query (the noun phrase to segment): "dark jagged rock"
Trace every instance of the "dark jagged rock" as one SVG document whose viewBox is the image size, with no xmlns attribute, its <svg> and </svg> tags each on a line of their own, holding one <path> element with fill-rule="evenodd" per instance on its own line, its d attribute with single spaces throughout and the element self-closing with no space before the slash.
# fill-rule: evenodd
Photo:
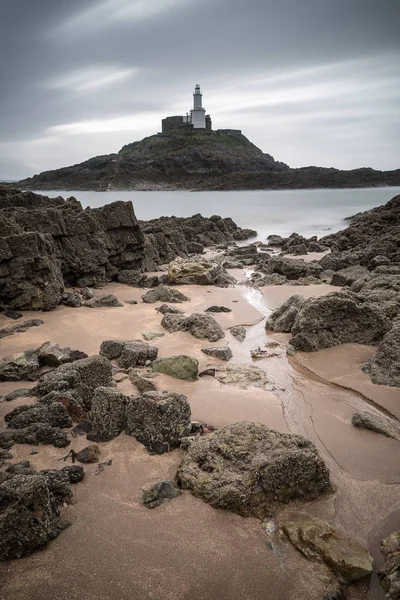
<svg viewBox="0 0 400 600">
<path fill-rule="evenodd" d="M 63 503 L 70 504 L 72 503 L 73 496 L 70 481 L 69 475 L 66 471 L 60 470 L 48 469 L 40 472 L 45 479 L 51 492 L 55 498 L 58 504 L 62 505 Z"/>
<path fill-rule="evenodd" d="M 126 433 L 133 436 L 147 448 L 149 452 L 161 454 L 179 446 L 181 439 L 189 434 L 191 430 L 191 415 L 190 406 L 185 396 L 170 392 L 147 392 L 138 397 L 132 396 L 128 399 L 126 410 Z"/>
<path fill-rule="evenodd" d="M 58 494 L 54 494 L 53 489 L 49 483 L 49 479 L 42 474 L 35 475 L 16 475 L 0 485 L 0 560 L 19 558 L 34 551 L 40 547 L 46 545 L 62 531 L 67 524 L 60 519 L 59 505 L 68 498 L 71 491 L 66 484 L 63 492 L 68 496 L 62 496 L 60 489 Z"/>
<path fill-rule="evenodd" d="M 320 264 L 314 261 L 308 262 L 301 259 L 295 259 L 278 256 L 276 257 L 272 257 L 266 261 L 261 271 L 267 275 L 275 273 L 286 277 L 290 280 L 297 280 L 303 277 L 307 277 L 312 276 L 317 277 L 323 270 Z"/>
<path fill-rule="evenodd" d="M 100 350 L 100 355 L 115 359 L 116 357 L 118 366 L 124 369 L 137 366 L 144 366 L 148 363 L 156 359 L 158 354 L 158 348 L 140 340 L 136 341 L 125 341 L 107 340 L 102 343 Z"/>
<path fill-rule="evenodd" d="M 84 302 L 83 305 L 90 308 L 105 307 L 123 307 L 123 305 L 114 294 L 101 294 L 94 297 Z"/>
<path fill-rule="evenodd" d="M 371 378 L 374 383 L 392 386 L 400 386 L 400 321 L 394 325 L 394 326 L 384 337 L 375 354 L 368 362 L 364 369 L 370 374 Z"/>
<path fill-rule="evenodd" d="M 311 500 L 330 490 L 329 472 L 313 444 L 300 435 L 278 433 L 262 424 L 243 422 L 226 426 L 208 435 L 198 438 L 191 444 L 178 469 L 177 478 L 183 489 L 188 489 L 197 497 L 217 508 L 229 509 L 242 515 L 253 515 L 262 518 L 273 515 L 280 505 L 295 499 Z"/>
<path fill-rule="evenodd" d="M 29 192 L 24 193 L 9 187 L 0 188 L 0 217 L 4 234 L 0 247 L 0 300 L 12 309 L 50 310 L 59 304 L 66 286 L 76 285 L 85 286 L 116 279 L 118 272 L 124 269 L 142 269 L 144 244 L 144 238 L 136 219 L 131 202 L 117 202 L 99 208 L 83 210 L 81 204 L 75 199 L 49 198 Z"/>
<path fill-rule="evenodd" d="M 116 437 L 125 429 L 126 419 L 126 406 L 127 398 L 121 393 L 114 389 L 105 387 L 100 387 L 95 390 L 90 413 L 90 417 L 93 427 L 87 436 L 87 440 L 98 442 L 110 441 Z"/>
<path fill-rule="evenodd" d="M 82 481 L 85 475 L 85 471 L 84 471 L 83 467 L 82 467 L 78 465 L 67 465 L 61 469 L 61 472 L 65 472 L 68 476 L 70 483 L 74 484 L 79 482 Z"/>
<path fill-rule="evenodd" d="M 168 313 L 175 314 L 184 314 L 184 311 L 174 306 L 170 306 L 167 304 L 163 304 L 155 309 L 163 315 Z"/>
<path fill-rule="evenodd" d="M 11 464 L 6 470 L 7 473 L 14 475 L 31 475 L 36 473 L 36 470 L 31 467 L 29 459 L 18 463 Z"/>
<path fill-rule="evenodd" d="M 38 377 L 40 367 L 37 352 L 33 350 L 29 350 L 6 358 L 0 361 L 0 381 L 35 381 Z"/>
<path fill-rule="evenodd" d="M 70 444 L 67 434 L 61 430 L 41 421 L 40 423 L 34 423 L 22 429 L 9 429 L 6 431 L 0 433 L 0 447 L 5 448 L 9 448 L 14 443 L 34 445 L 45 444 L 52 445 L 58 448 L 64 448 Z"/>
<path fill-rule="evenodd" d="M 47 406 L 42 404 L 23 405 L 16 408 L 5 415 L 4 419 L 8 427 L 14 429 L 21 429 L 29 426 L 34 423 L 46 423 L 54 427 L 61 428 L 67 428 L 72 427 L 72 421 L 65 407 L 60 402 L 55 402 Z"/>
<path fill-rule="evenodd" d="M 73 455 L 76 460 L 83 463 L 93 463 L 97 462 L 100 454 L 100 449 L 97 445 L 93 444 L 84 448 L 78 452 Z"/>
<path fill-rule="evenodd" d="M 206 309 L 205 308 L 205 312 L 218 313 L 228 313 L 232 312 L 232 310 L 224 306 L 220 306 L 214 305 Z"/>
<path fill-rule="evenodd" d="M 32 394 L 32 390 L 27 388 L 20 388 L 16 390 L 15 390 L 4 396 L 4 400 L 7 401 L 11 401 L 17 398 L 24 397 L 30 397 Z"/>
<path fill-rule="evenodd" d="M 381 542 L 381 551 L 385 559 L 384 567 L 377 573 L 382 587 L 386 593 L 387 597 L 396 600 L 400 599 L 400 531 L 395 531 Z"/>
<path fill-rule="evenodd" d="M 60 303 L 65 306 L 75 308 L 80 308 L 82 305 L 82 300 L 80 295 L 76 293 L 68 292 L 69 293 L 64 293 L 62 294 Z"/>
<path fill-rule="evenodd" d="M 57 367 L 63 364 L 71 363 L 89 356 L 85 353 L 78 350 L 73 350 L 70 348 L 63 348 L 53 342 L 45 342 L 37 351 L 40 365 L 43 366 Z"/>
<path fill-rule="evenodd" d="M 157 372 L 166 374 L 176 378 L 188 381 L 195 381 L 198 377 L 198 361 L 190 356 L 181 355 L 177 356 L 173 356 L 164 358 L 160 358 L 152 362 L 152 369 Z"/>
<path fill-rule="evenodd" d="M 297 315 L 292 328 L 292 338 L 291 343 L 295 349 L 311 352 L 345 343 L 375 344 L 379 343 L 390 328 L 390 321 L 378 307 L 361 302 L 356 296 L 347 292 L 334 292 L 324 296 L 307 300 Z"/>
<path fill-rule="evenodd" d="M 179 290 L 165 286 L 159 286 L 158 288 L 152 289 L 145 293 L 142 297 L 143 302 L 148 303 L 154 303 L 158 301 L 162 302 L 175 303 L 180 303 L 185 302 L 191 300 Z"/>
<path fill-rule="evenodd" d="M 370 273 L 368 269 L 359 265 L 354 265 L 338 271 L 334 273 L 331 280 L 331 284 L 335 286 L 349 286 L 356 281 L 359 280 L 367 281 L 370 277 Z"/>
<path fill-rule="evenodd" d="M 203 259 L 186 259 L 179 257 L 168 264 L 168 279 L 171 284 L 215 285 L 221 287 L 226 287 L 237 282 L 232 276 L 227 273 L 220 263 L 216 262 L 207 261 Z"/>
<path fill-rule="evenodd" d="M 195 337 L 201 339 L 206 339 L 211 342 L 217 341 L 225 336 L 224 332 L 212 316 L 204 314 L 195 313 L 187 317 L 180 315 L 166 313 L 161 321 L 161 325 L 170 332 L 183 331 L 188 331 Z"/>
<path fill-rule="evenodd" d="M 231 350 L 229 347 L 225 346 L 226 347 L 213 347 L 203 348 L 202 351 L 206 355 L 214 357 L 224 361 L 227 361 L 231 359 L 233 355 Z"/>
<path fill-rule="evenodd" d="M 238 327 L 233 327 L 229 330 L 232 336 L 236 338 L 239 342 L 243 342 L 246 337 L 246 329 L 242 326 L 236 326 Z"/>
<path fill-rule="evenodd" d="M 149 369 L 130 369 L 129 374 L 129 378 L 132 383 L 136 386 L 140 393 L 151 391 L 156 391 L 157 387 L 152 378 L 156 375 Z"/>
<path fill-rule="evenodd" d="M 268 318 L 265 326 L 266 330 L 284 333 L 290 333 L 298 313 L 305 303 L 305 301 L 303 297 L 297 294 L 292 296 L 276 309 L 271 314 Z"/>
<path fill-rule="evenodd" d="M 148 490 L 144 490 L 142 495 L 141 502 L 143 505 L 150 509 L 157 507 L 164 503 L 169 501 L 177 497 L 181 494 L 181 490 L 171 481 L 161 481 L 151 486 Z"/>
<path fill-rule="evenodd" d="M 3 310 L 3 315 L 8 318 L 10 319 L 17 320 L 23 317 L 23 314 L 20 312 L 8 309 L 4 309 L 6 310 Z"/>
<path fill-rule="evenodd" d="M 31 319 L 22 323 L 18 323 L 9 327 L 0 328 L 0 339 L 7 337 L 16 333 L 24 332 L 28 330 L 29 328 L 34 327 L 40 326 L 45 322 L 40 319 Z"/>
</svg>

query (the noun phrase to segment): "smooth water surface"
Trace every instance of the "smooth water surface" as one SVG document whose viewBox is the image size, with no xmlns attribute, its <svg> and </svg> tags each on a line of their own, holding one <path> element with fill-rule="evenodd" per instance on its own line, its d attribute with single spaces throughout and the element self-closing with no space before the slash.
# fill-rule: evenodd
<svg viewBox="0 0 400 600">
<path fill-rule="evenodd" d="M 270 234 L 289 235 L 295 231 L 308 237 L 315 235 L 319 237 L 346 227 L 345 217 L 364 211 L 385 203 L 400 192 L 400 187 L 386 187 L 384 188 L 351 189 L 286 190 L 274 191 L 261 190 L 255 191 L 192 192 L 188 191 L 122 191 L 99 192 L 83 191 L 53 191 L 37 192 L 51 197 L 60 196 L 75 196 L 84 206 L 97 207 L 119 200 L 132 201 L 138 218 L 143 220 L 172 215 L 184 217 L 199 213 L 207 217 L 217 214 L 223 217 L 230 217 L 240 226 L 257 230 L 259 239 L 263 240 Z"/>
</svg>

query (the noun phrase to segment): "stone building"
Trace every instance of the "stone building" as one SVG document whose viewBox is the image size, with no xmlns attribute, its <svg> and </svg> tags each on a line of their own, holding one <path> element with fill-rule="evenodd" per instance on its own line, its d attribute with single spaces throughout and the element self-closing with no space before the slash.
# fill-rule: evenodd
<svg viewBox="0 0 400 600">
<path fill-rule="evenodd" d="M 202 95 L 199 84 L 197 84 L 193 96 L 193 108 L 184 116 L 169 116 L 162 120 L 162 132 L 164 133 L 184 127 L 194 129 L 212 130 L 212 125 L 211 116 L 206 114 L 206 112 L 202 105 Z"/>
</svg>

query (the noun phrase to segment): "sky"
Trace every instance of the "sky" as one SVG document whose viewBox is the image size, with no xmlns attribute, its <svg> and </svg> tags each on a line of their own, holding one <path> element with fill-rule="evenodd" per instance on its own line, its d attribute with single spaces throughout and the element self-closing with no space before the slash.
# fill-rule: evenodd
<svg viewBox="0 0 400 600">
<path fill-rule="evenodd" d="M 348 169 L 368 166 L 382 170 L 400 168 L 400 0 L 0 0 L 0 179 L 21 179 L 42 171 L 78 163 L 93 156 L 117 152 L 123 145 L 160 131 L 162 117 L 188 112 L 196 83 L 201 84 L 204 106 L 213 119 L 213 128 L 237 128 L 265 152 L 293 167 L 316 165 Z"/>
</svg>

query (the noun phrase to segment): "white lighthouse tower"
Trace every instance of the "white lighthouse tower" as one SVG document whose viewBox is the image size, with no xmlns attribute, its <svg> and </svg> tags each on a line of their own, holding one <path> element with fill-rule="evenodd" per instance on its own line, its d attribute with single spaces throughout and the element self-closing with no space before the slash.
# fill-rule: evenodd
<svg viewBox="0 0 400 600">
<path fill-rule="evenodd" d="M 200 86 L 198 83 L 195 88 L 195 91 L 193 95 L 194 100 L 193 107 L 190 112 L 191 112 L 191 121 L 193 129 L 206 128 L 205 110 L 202 106 L 202 95 L 200 90 Z"/>
</svg>

